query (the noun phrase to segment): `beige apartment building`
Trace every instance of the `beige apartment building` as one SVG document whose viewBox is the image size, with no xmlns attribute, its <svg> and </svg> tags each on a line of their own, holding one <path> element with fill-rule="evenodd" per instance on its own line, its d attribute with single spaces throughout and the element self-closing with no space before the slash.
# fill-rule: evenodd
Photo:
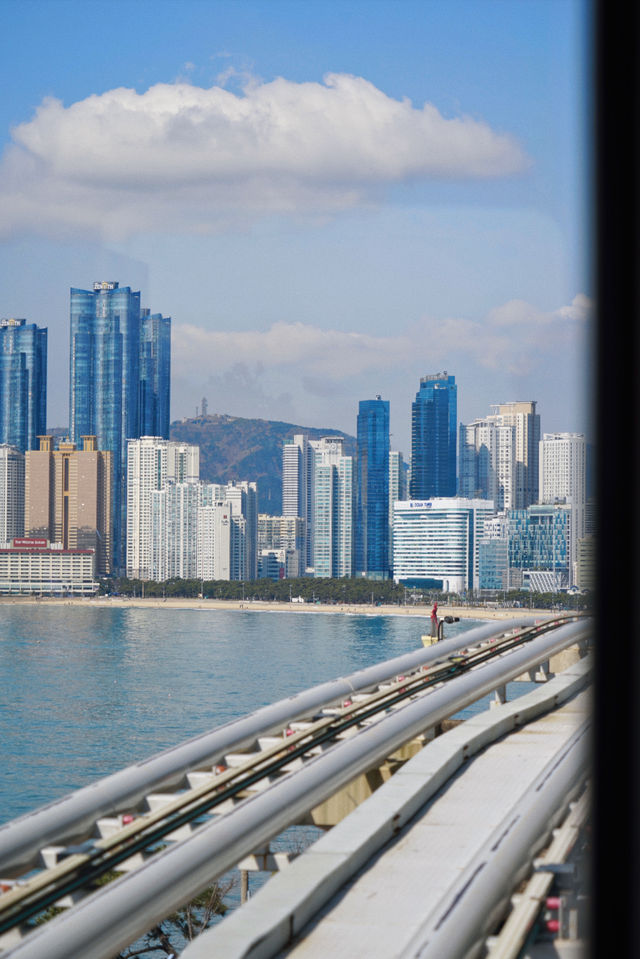
<svg viewBox="0 0 640 959">
<path fill-rule="evenodd" d="M 110 574 L 112 534 L 111 524 L 112 452 L 98 450 L 96 436 L 83 436 L 83 450 L 78 450 L 75 443 L 66 440 L 59 443 L 59 449 L 53 449 L 53 436 L 39 436 L 40 449 L 25 452 L 25 536 L 41 538 L 60 544 L 66 550 L 95 550 L 96 575 L 103 576 Z"/>
</svg>

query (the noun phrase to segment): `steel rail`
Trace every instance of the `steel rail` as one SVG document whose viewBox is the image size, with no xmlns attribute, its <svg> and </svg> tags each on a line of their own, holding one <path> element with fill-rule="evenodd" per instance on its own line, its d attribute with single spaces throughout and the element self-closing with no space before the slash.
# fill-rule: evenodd
<svg viewBox="0 0 640 959">
<path fill-rule="evenodd" d="M 70 954 L 105 959 L 141 934 L 259 846 L 274 837 L 340 788 L 373 766 L 423 730 L 570 645 L 586 640 L 591 632 L 589 621 L 561 626 L 500 658 L 459 676 L 456 683 L 448 684 L 395 710 L 385 718 L 312 759 L 298 771 L 290 773 L 240 804 L 233 811 L 202 826 L 189 838 L 169 848 L 135 870 L 97 892 L 51 922 L 31 933 L 10 954 L 21 959 L 66 959 Z"/>
<path fill-rule="evenodd" d="M 588 719 L 580 726 L 560 753 L 554 757 L 537 778 L 531 789 L 518 802 L 438 903 L 399 955 L 401 959 L 439 959 L 443 956 L 462 958 L 479 954 L 487 935 L 503 911 L 515 886 L 528 872 L 534 855 L 547 843 L 553 829 L 566 813 L 570 803 L 583 789 L 588 776 L 589 751 L 586 745 L 591 724 Z"/>
<path fill-rule="evenodd" d="M 333 715 L 322 717 L 280 743 L 252 756 L 243 764 L 217 776 L 215 780 L 180 796 L 157 811 L 140 819 L 107 838 L 90 843 L 90 849 L 66 856 L 62 862 L 0 897 L 0 934 L 16 924 L 15 915 L 22 921 L 36 914 L 66 895 L 91 882 L 132 856 L 164 838 L 186 823 L 190 823 L 243 792 L 264 778 L 274 774 L 350 729 L 409 698 L 499 655 L 555 627 L 552 621 L 526 629 L 486 646 L 475 647 L 464 656 L 452 656 L 440 666 L 431 667 L 427 674 L 420 672 L 401 679 L 356 703 L 350 701 Z"/>
<path fill-rule="evenodd" d="M 552 886 L 555 879 L 553 871 L 544 871 L 544 864 L 548 863 L 552 869 L 557 864 L 566 862 L 578 841 L 580 832 L 584 827 L 590 815 L 591 803 L 590 789 L 587 788 L 558 830 L 538 866 L 541 871 L 534 873 L 528 882 L 517 903 L 509 914 L 494 941 L 486 943 L 489 959 L 517 959 L 522 953 L 540 915 L 543 910 L 546 897 Z"/>
<path fill-rule="evenodd" d="M 90 837 L 97 818 L 116 815 L 135 809 L 151 790 L 169 790 L 179 788 L 188 772 L 208 766 L 212 767 L 227 753 L 251 747 L 259 736 L 268 736 L 288 722 L 295 721 L 354 693 L 369 689 L 396 676 L 494 636 L 516 629 L 533 625 L 534 618 L 526 616 L 487 624 L 462 633 L 455 637 L 308 689 L 202 734 L 97 781 L 0 827 L 0 876 L 8 878 L 19 875 L 38 864 L 41 847 L 54 843 L 75 843 Z"/>
</svg>

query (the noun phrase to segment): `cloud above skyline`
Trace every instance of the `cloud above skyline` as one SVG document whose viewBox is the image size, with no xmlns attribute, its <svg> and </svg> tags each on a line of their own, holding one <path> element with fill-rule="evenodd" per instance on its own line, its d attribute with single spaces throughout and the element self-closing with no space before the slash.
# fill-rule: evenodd
<svg viewBox="0 0 640 959">
<path fill-rule="evenodd" d="M 377 202 L 393 184 L 440 179 L 466 180 L 512 176 L 526 170 L 530 162 L 515 138 L 467 115 L 445 117 L 431 102 L 416 108 L 409 99 L 394 100 L 364 78 L 345 74 L 327 74 L 321 82 L 294 83 L 281 77 L 267 83 L 249 79 L 239 95 L 218 85 L 207 89 L 184 82 L 155 84 L 143 93 L 121 87 L 65 106 L 53 96 L 44 99 L 32 119 L 15 127 L 0 166 L 0 236 L 31 232 L 65 236 L 88 232 L 110 242 L 148 232 L 202 234 L 245 224 L 265 214 L 325 215 Z"/>
<path fill-rule="evenodd" d="M 321 328 L 302 323 L 277 322 L 265 331 L 215 331 L 189 324 L 175 324 L 173 330 L 173 376 L 178 381 L 220 382 L 236 369 L 240 358 L 246 371 L 253 369 L 257 380 L 271 371 L 288 385 L 301 384 L 304 391 L 322 394 L 365 374 L 370 378 L 405 369 L 409 356 L 413 367 L 423 368 L 423 374 L 464 358 L 489 374 L 496 370 L 513 375 L 527 374 L 548 365 L 550 345 L 554 352 L 583 350 L 593 309 L 591 299 L 580 292 L 571 303 L 548 313 L 522 301 L 511 301 L 495 309 L 482 322 L 460 317 L 439 319 L 424 317 L 419 323 L 390 335 L 379 336 Z"/>
</svg>

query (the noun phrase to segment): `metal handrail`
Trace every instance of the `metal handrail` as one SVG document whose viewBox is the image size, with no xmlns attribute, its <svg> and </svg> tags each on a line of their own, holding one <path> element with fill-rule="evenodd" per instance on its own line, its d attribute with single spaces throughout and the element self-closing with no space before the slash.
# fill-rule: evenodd
<svg viewBox="0 0 640 959">
<path fill-rule="evenodd" d="M 327 704 L 337 702 L 353 693 L 368 689 L 397 675 L 447 656 L 461 649 L 507 631 L 533 625 L 533 617 L 520 617 L 478 627 L 431 647 L 420 649 L 306 690 L 233 721 L 101 779 L 33 812 L 0 826 L 0 876 L 9 876 L 29 868 L 37 862 L 40 850 L 44 845 L 77 842 L 91 835 L 96 819 L 105 816 L 113 816 L 136 807 L 150 791 L 178 788 L 190 770 L 214 765 L 228 752 L 249 748 L 259 736 L 265 736 Z"/>
<path fill-rule="evenodd" d="M 233 811 L 201 826 L 190 838 L 171 847 L 28 936 L 10 955 L 20 959 L 65 959 L 70 955 L 82 955 L 84 959 L 106 959 L 135 939 L 162 918 L 199 893 L 203 888 L 254 850 L 273 838 L 339 789 L 429 727 L 571 645 L 583 641 L 591 634 L 589 620 L 562 626 L 493 662 L 480 666 L 450 683 L 400 708 L 352 738 L 343 741 L 237 806 Z"/>
</svg>

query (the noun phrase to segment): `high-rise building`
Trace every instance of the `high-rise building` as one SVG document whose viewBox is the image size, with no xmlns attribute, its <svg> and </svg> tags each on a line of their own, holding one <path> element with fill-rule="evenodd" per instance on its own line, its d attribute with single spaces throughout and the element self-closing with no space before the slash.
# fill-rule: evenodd
<svg viewBox="0 0 640 959">
<path fill-rule="evenodd" d="M 578 542 L 576 567 L 575 584 L 580 590 L 592 590 L 595 588 L 596 576 L 596 559 L 595 538 L 591 535 L 587 535 Z"/>
<path fill-rule="evenodd" d="M 230 581 L 233 564 L 232 551 L 232 513 L 231 504 L 225 501 L 218 501 L 199 506 L 197 522 L 197 577 L 204 581 L 219 580 Z"/>
<path fill-rule="evenodd" d="M 49 540 L 67 549 L 93 549 L 96 555 L 96 570 L 99 575 L 105 575 L 110 571 L 109 538 L 111 462 L 109 453 L 101 453 L 95 450 L 95 437 L 83 437 L 83 450 L 77 450 L 75 442 L 61 441 L 59 449 L 54 449 L 54 438 L 49 435 L 40 435 L 38 449 L 25 453 L 25 532 L 26 536 Z"/>
<path fill-rule="evenodd" d="M 149 578 L 158 581 L 165 581 L 169 579 L 193 579 L 197 577 L 197 529 L 200 483 L 193 482 L 168 482 L 160 489 L 152 490 L 152 558 Z"/>
<path fill-rule="evenodd" d="M 305 540 L 305 522 L 303 518 L 295 516 L 275 516 L 267 514 L 258 514 L 258 577 L 272 577 L 276 561 L 285 577 L 297 577 L 304 574 L 304 568 L 301 564 L 302 551 Z M 268 566 L 269 572 L 265 572 Z"/>
<path fill-rule="evenodd" d="M 141 309 L 140 355 L 140 420 L 139 435 L 168 437 L 170 426 L 170 363 L 171 319 L 160 314 L 151 314 L 149 309 Z"/>
<path fill-rule="evenodd" d="M 305 521 L 304 540 L 301 547 L 302 553 L 302 568 L 311 567 L 313 563 L 313 493 L 314 471 L 314 451 L 317 441 L 310 441 L 307 435 L 297 433 L 290 442 L 283 444 L 283 483 L 282 506 L 283 517 L 299 517 Z"/>
<path fill-rule="evenodd" d="M 24 523 L 26 536 L 42 538 L 61 545 L 65 550 L 94 550 L 96 575 L 105 576 L 111 572 L 111 484 L 112 474 L 111 451 L 98 451 L 96 436 L 84 436 L 82 449 L 77 449 L 75 442 L 63 441 L 54 449 L 52 435 L 39 436 L 40 449 L 25 453 L 25 493 Z"/>
<path fill-rule="evenodd" d="M 232 524 L 232 555 L 235 559 L 232 565 L 231 579 L 244 580 L 254 580 L 258 578 L 258 528 L 257 483 L 248 481 L 234 481 L 226 485 L 224 499 L 231 506 Z"/>
<path fill-rule="evenodd" d="M 521 585 L 521 577 L 516 577 L 512 583 L 510 576 L 508 549 L 509 543 L 509 524 L 507 511 L 502 511 L 484 523 L 483 536 L 479 543 L 479 589 L 504 590 Z"/>
<path fill-rule="evenodd" d="M 353 480 L 353 458 L 344 454 L 343 438 L 339 436 L 329 436 L 314 442 L 314 463 L 313 564 L 315 577 L 339 578 L 352 576 L 354 567 L 353 540 L 354 487 Z"/>
<path fill-rule="evenodd" d="M 578 558 L 578 542 L 586 536 L 585 518 L 586 496 L 586 444 L 584 435 L 575 433 L 545 433 L 539 445 L 539 477 L 540 503 L 550 504 L 563 501 L 571 505 L 573 512 L 571 527 L 570 556 L 571 569 L 573 570 Z"/>
<path fill-rule="evenodd" d="M 539 579 L 539 591 L 555 591 L 572 585 L 573 575 L 570 552 L 572 537 L 572 527 L 573 512 L 570 504 L 534 504 L 522 510 L 512 510 L 508 512 L 509 573 L 511 582 L 515 586 L 513 572 L 520 571 L 525 583 L 525 573 L 546 574 L 535 576 L 532 580 Z"/>
<path fill-rule="evenodd" d="M 258 525 L 257 506 L 258 494 L 256 482 L 234 481 L 227 484 L 201 484 L 201 500 L 199 514 L 199 561 L 214 573 L 209 579 L 252 580 L 258 577 Z M 211 533 L 214 541 L 206 540 Z M 203 572 L 202 579 L 208 577 Z"/>
<path fill-rule="evenodd" d="M 558 500 L 565 499 L 583 508 L 586 501 L 586 444 L 584 435 L 575 433 L 545 433 L 540 443 L 540 456 L 539 460 L 540 474 L 539 486 L 540 492 L 540 502 L 545 503 L 552 503 Z"/>
<path fill-rule="evenodd" d="M 281 549 L 301 551 L 304 538 L 305 521 L 301 518 L 296 516 L 275 516 L 268 514 L 258 514 L 258 550 L 277 550 Z"/>
<path fill-rule="evenodd" d="M 25 477 L 25 458 L 23 453 L 15 447 L 3 444 L 0 447 L 0 544 L 7 544 L 15 537 L 22 537 L 24 533 L 24 499 Z"/>
<path fill-rule="evenodd" d="M 162 520 L 160 505 L 156 497 L 154 510 L 154 492 L 162 490 L 167 484 L 197 483 L 199 478 L 199 447 L 168 440 L 162 437 L 144 437 L 128 441 L 127 464 L 127 528 L 126 575 L 131 578 L 153 580 L 161 578 L 163 566 L 158 554 L 159 524 Z"/>
<path fill-rule="evenodd" d="M 513 508 L 515 503 L 516 462 L 515 457 L 515 426 L 504 426 L 498 416 L 488 416 L 484 418 L 478 418 L 468 425 L 460 424 L 459 437 L 459 469 L 458 492 L 460 496 L 492 499 L 498 511 Z"/>
<path fill-rule="evenodd" d="M 432 497 L 453 497 L 456 492 L 457 420 L 457 388 L 454 376 L 444 372 L 420 378 L 420 388 L 412 405 L 411 466 L 410 494 L 412 499 L 428 499 Z"/>
<path fill-rule="evenodd" d="M 389 570 L 393 570 L 393 507 L 395 503 L 400 500 L 406 500 L 408 492 L 408 465 L 404 461 L 403 454 L 399 451 L 390 451 L 389 456 Z"/>
<path fill-rule="evenodd" d="M 24 319 L 0 319 L 0 443 L 12 445 L 22 452 L 38 448 L 37 437 L 46 431 L 47 363 L 47 329 L 42 329 Z"/>
<path fill-rule="evenodd" d="M 427 588 L 436 588 L 446 592 L 461 592 L 479 587 L 479 543 L 484 535 L 484 525 L 493 515 L 493 502 L 480 499 L 452 498 L 434 498 L 430 500 L 417 500 L 399 501 L 394 504 L 393 543 L 394 556 L 393 577 L 396 582 Z"/>
<path fill-rule="evenodd" d="M 128 490 L 127 576 L 146 580 L 163 581 L 168 579 L 237 580 L 256 579 L 258 575 L 257 522 L 257 484 L 246 481 L 207 485 L 199 480 L 199 447 L 165 440 L 158 437 L 143 437 L 129 442 L 127 478 Z"/>
<path fill-rule="evenodd" d="M 355 563 L 356 573 L 370 578 L 387 578 L 389 574 L 389 403 L 377 396 L 375 400 L 360 400 L 357 422 L 357 460 L 355 534 Z"/>
<path fill-rule="evenodd" d="M 123 544 L 126 527 L 125 489 L 127 440 L 149 435 L 168 438 L 169 412 L 170 319 L 140 308 L 140 293 L 107 281 L 94 283 L 92 290 L 71 289 L 70 330 L 70 384 L 69 388 L 70 438 L 78 445 L 82 435 L 96 435 L 99 449 L 112 451 L 114 473 L 112 489 L 113 553 L 116 570 L 124 564 Z"/>
<path fill-rule="evenodd" d="M 513 496 L 513 508 L 523 509 L 538 502 L 539 472 L 540 415 L 536 413 L 536 401 L 518 401 L 492 406 L 498 425 L 514 428 L 514 444 L 515 476 Z"/>
<path fill-rule="evenodd" d="M 494 405 L 492 415 L 474 420 L 469 425 L 461 424 L 459 435 L 459 474 L 458 491 L 461 496 L 474 496 L 493 500 L 497 510 L 522 509 L 538 501 L 538 449 L 540 433 L 540 418 L 536 411 L 536 401 L 528 401 Z"/>
</svg>

